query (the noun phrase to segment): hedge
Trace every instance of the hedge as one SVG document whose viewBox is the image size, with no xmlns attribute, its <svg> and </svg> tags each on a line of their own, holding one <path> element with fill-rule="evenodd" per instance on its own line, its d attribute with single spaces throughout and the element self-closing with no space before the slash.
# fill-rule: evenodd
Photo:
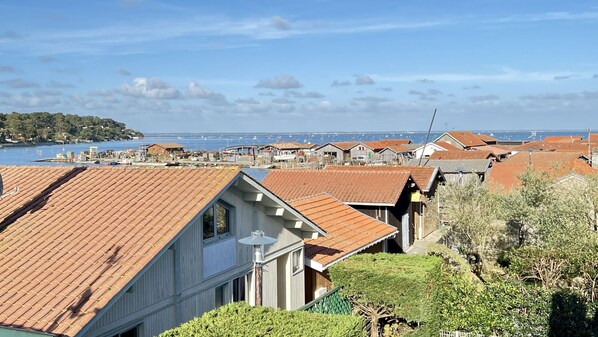
<svg viewBox="0 0 598 337">
<path fill-rule="evenodd" d="M 363 320 L 359 317 L 346 315 L 334 315 L 311 313 L 303 311 L 287 311 L 266 307 L 252 307 L 243 302 L 238 302 L 223 306 L 206 313 L 201 317 L 187 322 L 176 328 L 163 332 L 159 337 L 222 337 L 233 336 L 258 337 L 262 336 L 277 337 L 299 337 L 304 336 L 327 337 L 361 337 L 365 336 Z"/>
<path fill-rule="evenodd" d="M 333 266 L 329 269 L 332 280 L 335 285 L 342 287 L 341 294 L 361 303 L 373 306 L 383 306 L 398 317 L 410 322 L 427 322 L 431 316 L 434 295 L 441 276 L 442 259 L 434 256 L 378 253 L 379 254 L 359 254 Z"/>
<path fill-rule="evenodd" d="M 481 333 L 487 335 L 522 337 L 537 336 L 555 336 L 598 337 L 598 307 L 588 302 L 581 294 L 568 290 L 562 289 L 555 291 L 550 291 L 534 286 L 528 286 L 516 281 L 508 281 L 504 280 L 492 282 L 482 286 L 460 277 L 449 276 L 440 290 L 436 299 L 434 317 L 425 329 L 437 335 L 438 330 L 452 331 L 456 330 Z"/>
</svg>

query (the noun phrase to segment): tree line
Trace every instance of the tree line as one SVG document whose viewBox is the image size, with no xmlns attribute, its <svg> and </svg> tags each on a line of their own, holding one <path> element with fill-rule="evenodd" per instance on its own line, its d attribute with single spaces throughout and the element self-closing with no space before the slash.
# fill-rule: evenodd
<svg viewBox="0 0 598 337">
<path fill-rule="evenodd" d="M 94 116 L 82 116 L 69 114 L 42 112 L 23 113 L 14 112 L 7 114 L 0 113 L 0 142 L 4 143 L 11 142 L 28 143 L 55 142 L 98 141 L 129 139 L 136 137 L 144 137 L 141 132 L 130 129 L 123 123 L 115 121 L 109 118 L 102 118 Z"/>
</svg>

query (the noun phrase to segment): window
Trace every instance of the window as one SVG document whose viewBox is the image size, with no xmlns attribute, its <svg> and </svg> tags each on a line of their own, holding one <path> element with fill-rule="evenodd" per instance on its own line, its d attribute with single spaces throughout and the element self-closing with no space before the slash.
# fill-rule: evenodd
<svg viewBox="0 0 598 337">
<path fill-rule="evenodd" d="M 216 308 L 226 304 L 229 302 L 226 297 L 227 289 L 226 289 L 228 284 L 224 284 L 220 286 L 215 288 L 215 306 Z"/>
<path fill-rule="evenodd" d="M 113 335 L 113 337 L 138 337 L 139 335 L 139 326 L 136 326 L 132 328 L 125 331 L 124 332 Z"/>
<path fill-rule="evenodd" d="M 291 256 L 292 262 L 292 273 L 294 274 L 300 272 L 303 268 L 303 264 L 302 257 L 303 259 L 302 249 L 300 249 L 293 252 L 292 253 L 292 258 Z"/>
<path fill-rule="evenodd" d="M 231 212 L 230 207 L 220 202 L 217 202 L 207 210 L 202 216 L 203 230 L 203 239 L 205 240 L 217 237 L 220 238 L 229 236 L 231 229 Z"/>
<path fill-rule="evenodd" d="M 232 290 L 233 294 L 233 302 L 238 302 L 245 301 L 246 295 L 245 287 L 246 285 L 245 276 L 243 276 L 233 280 L 232 284 L 233 288 Z"/>
</svg>

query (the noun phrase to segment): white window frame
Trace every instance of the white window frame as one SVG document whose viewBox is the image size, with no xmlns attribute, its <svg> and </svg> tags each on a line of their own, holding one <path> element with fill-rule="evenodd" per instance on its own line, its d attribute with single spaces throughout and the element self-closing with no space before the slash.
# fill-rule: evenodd
<svg viewBox="0 0 598 337">
<path fill-rule="evenodd" d="M 292 275 L 295 275 L 302 272 L 304 268 L 304 264 L 303 261 L 304 257 L 304 253 L 303 248 L 301 248 L 292 252 L 290 257 L 291 259 L 291 271 Z M 297 260 L 299 264 L 297 270 L 294 270 L 295 266 L 294 264 L 295 262 L 295 254 L 299 254 L 298 260 Z"/>
</svg>

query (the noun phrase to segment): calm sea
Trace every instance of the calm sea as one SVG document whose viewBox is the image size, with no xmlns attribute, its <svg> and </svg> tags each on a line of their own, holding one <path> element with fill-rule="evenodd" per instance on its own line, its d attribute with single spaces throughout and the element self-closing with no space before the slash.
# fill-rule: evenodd
<svg viewBox="0 0 598 337">
<path fill-rule="evenodd" d="M 413 143 L 425 143 L 426 132 L 394 131 L 396 132 L 319 132 L 311 133 L 307 132 L 293 133 L 220 133 L 198 134 L 149 134 L 142 140 L 119 141 L 57 145 L 45 145 L 29 147 L 6 147 L 0 148 L 0 165 L 61 165 L 54 163 L 38 163 L 34 161 L 46 158 L 55 158 L 57 154 L 71 151 L 77 154 L 85 150 L 89 150 L 89 146 L 97 146 L 99 151 L 113 150 L 117 151 L 130 149 L 135 150 L 144 145 L 158 143 L 172 142 L 182 144 L 186 150 L 198 150 L 219 151 L 229 146 L 240 145 L 263 145 L 280 141 L 295 141 L 301 143 L 323 144 L 335 141 L 368 141 L 384 139 L 411 139 Z M 483 133 L 491 135 L 500 140 L 540 140 L 546 136 L 577 135 L 587 138 L 587 131 L 574 131 L 478 131 Z M 430 142 L 444 132 L 432 132 L 429 137 Z"/>
</svg>

